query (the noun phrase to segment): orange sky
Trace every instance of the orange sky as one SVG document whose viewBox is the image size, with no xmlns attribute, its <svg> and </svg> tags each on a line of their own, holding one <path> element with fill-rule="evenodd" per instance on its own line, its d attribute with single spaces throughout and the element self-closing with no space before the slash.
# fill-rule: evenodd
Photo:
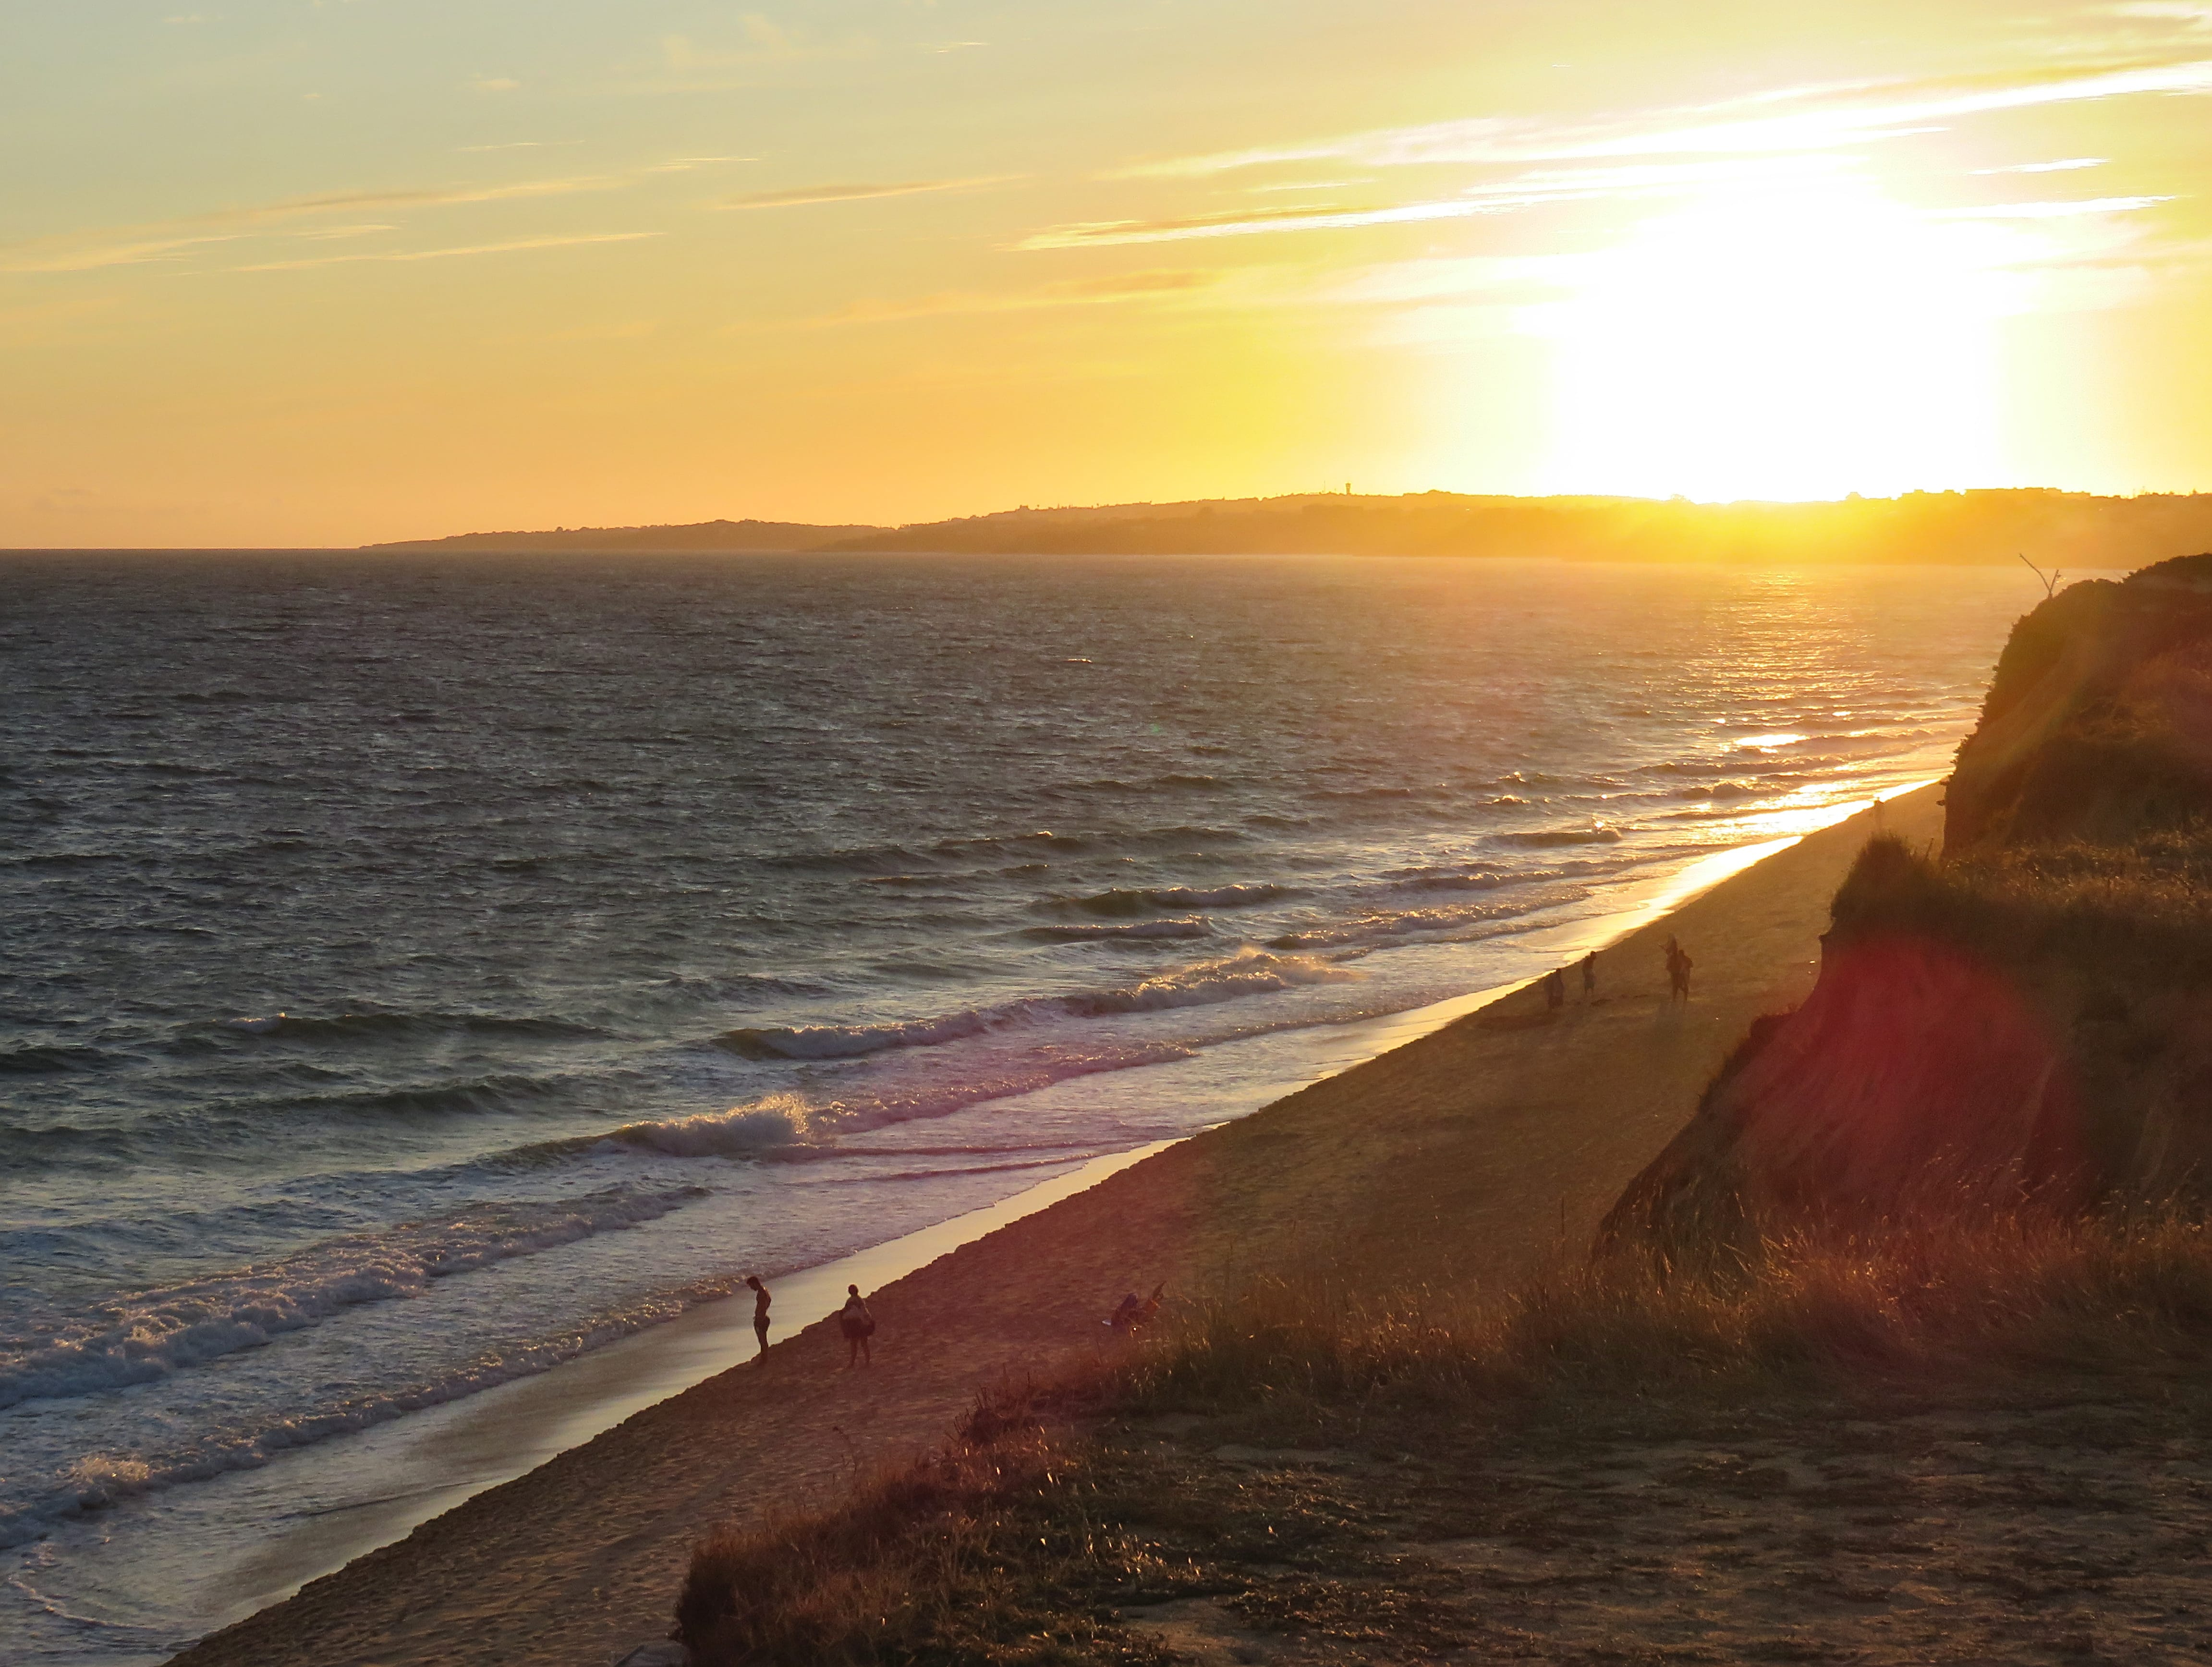
<svg viewBox="0 0 2212 1667">
<path fill-rule="evenodd" d="M 2035 15 L 1978 0 L 1796 4 L 1126 0 L 1121 5 L 834 0 L 747 11 L 704 0 L 116 0 L 11 9 L 0 88 L 0 545 L 346 544 L 473 529 L 757 517 L 899 521 L 1033 504 L 1355 488 L 1814 497 L 1973 484 L 2212 490 L 2211 0 L 2067 6 Z"/>
</svg>

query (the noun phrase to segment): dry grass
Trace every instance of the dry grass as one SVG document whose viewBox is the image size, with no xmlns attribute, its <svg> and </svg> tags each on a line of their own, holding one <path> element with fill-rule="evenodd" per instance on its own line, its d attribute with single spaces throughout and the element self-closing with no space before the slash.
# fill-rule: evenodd
<svg viewBox="0 0 2212 1667">
<path fill-rule="evenodd" d="M 1942 861 L 1887 837 L 1870 841 L 1835 897 L 1834 922 L 1843 937 L 1881 931 L 1934 938 L 2023 970 L 2050 964 L 2136 987 L 2163 988 L 2212 982 L 2212 833 L 2191 828 L 2161 830 L 2123 845 L 2074 842 L 1976 852 L 1968 857 Z"/>
<path fill-rule="evenodd" d="M 1146 1411 L 1292 1402 L 1337 1407 L 1358 1402 L 1460 1408 L 1566 1395 L 1733 1396 L 1923 1381 L 2000 1383 L 2039 1372 L 2087 1370 L 2142 1379 L 2197 1370 L 2212 1353 L 2212 1229 L 2179 1213 L 2150 1212 L 2072 1220 L 2026 1212 L 1822 1234 L 1801 1232 L 1765 1238 L 1752 1256 L 1691 1269 L 1626 1250 L 1532 1282 L 1504 1302 L 1485 1307 L 1448 1294 L 1421 1293 L 1370 1304 L 1321 1285 L 1273 1285 L 1194 1307 L 1122 1368 L 1111 1389 L 1115 1405 Z"/>
<path fill-rule="evenodd" d="M 679 1633 L 701 1662 L 854 1662 L 998 1659 L 1003 1647 L 1037 1631 L 1025 1589 L 1036 1583 L 1009 1575 L 1012 1540 L 1023 1542 L 1018 1561 L 1034 1562 L 1040 1539 L 1028 1530 L 1049 1518 L 1045 1504 L 1076 1460 L 1046 1435 L 1040 1396 L 1033 1392 L 994 1396 L 943 1451 L 912 1466 L 887 1466 L 854 1481 L 845 1501 L 825 1512 L 783 1513 L 750 1529 L 719 1530 L 697 1547 L 678 1610 Z"/>
<path fill-rule="evenodd" d="M 1133 1465 L 1084 1433 L 1125 1418 L 1237 1415 L 1278 1435 L 1321 1427 L 1353 1440 L 1522 1418 L 1595 1418 L 1620 1410 L 1770 1404 L 1809 1395 L 2004 1395 L 2085 1373 L 2133 1394 L 2191 1380 L 2212 1358 L 2212 1231 L 2175 1214 L 2066 1220 L 2027 1214 L 1936 1225 L 1892 1225 L 1855 1236 L 1768 1238 L 1751 1259 L 1691 1271 L 1625 1252 L 1537 1281 L 1489 1306 L 1453 1292 L 1363 1298 L 1325 1281 L 1272 1283 L 1186 1306 L 1127 1354 L 1048 1386 L 1030 1385 L 993 1397 L 942 1456 L 866 1480 L 834 1511 L 719 1532 L 698 1549 L 678 1613 L 682 1633 L 702 1663 L 1042 1663 L 1151 1659 L 1155 1650 L 1113 1623 L 1118 1604 L 1209 1590 L 1202 1568 L 1136 1525 L 1177 1517 L 1174 1479 Z"/>
</svg>

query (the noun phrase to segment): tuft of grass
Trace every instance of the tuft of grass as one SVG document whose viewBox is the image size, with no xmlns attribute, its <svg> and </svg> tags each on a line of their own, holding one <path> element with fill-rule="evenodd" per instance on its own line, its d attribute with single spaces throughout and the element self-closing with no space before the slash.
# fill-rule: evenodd
<svg viewBox="0 0 2212 1667">
<path fill-rule="evenodd" d="M 1915 851 L 1892 836 L 1870 840 L 1833 900 L 1834 928 L 1845 940 L 1882 931 L 1932 938 L 1978 952 L 1994 964 L 2022 967 L 2059 963 L 2146 988 L 2186 987 L 2212 982 L 2212 827 L 2159 830 L 2122 845 L 2075 842 L 1985 850 L 1944 861 Z"/>
<path fill-rule="evenodd" d="M 1133 1571 L 1146 1561 L 1140 1548 L 1114 1545 L 1079 1506 L 1089 1483 L 1083 1446 L 1051 1433 L 1097 1384 L 1012 1384 L 980 1396 L 974 1413 L 941 1451 L 909 1464 L 885 1464 L 854 1480 L 842 1500 L 825 1510 L 780 1512 L 753 1525 L 719 1528 L 696 1546 L 677 1609 L 678 1633 L 702 1667 L 720 1664 L 1024 1664 L 1030 1667 L 1106 1660 L 1156 1663 L 1158 1652 L 1121 1645 L 1069 1591 L 1105 1564 Z"/>
</svg>

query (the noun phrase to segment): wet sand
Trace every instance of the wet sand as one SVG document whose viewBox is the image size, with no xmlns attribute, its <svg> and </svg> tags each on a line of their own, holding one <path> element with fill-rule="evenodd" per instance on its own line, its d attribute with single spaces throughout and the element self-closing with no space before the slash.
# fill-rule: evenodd
<svg viewBox="0 0 2212 1667">
<path fill-rule="evenodd" d="M 825 1321 L 779 1342 L 762 1362 L 734 1367 L 441 1516 L 179 1657 L 193 1666 L 466 1663 L 597 1667 L 666 1632 L 691 1542 L 714 1522 L 830 1494 L 860 1466 L 927 1447 L 960 1415 L 981 1383 L 1103 1345 L 1100 1319 L 1122 1291 L 1164 1281 L 1182 1293 L 1279 1269 L 1324 1269 L 1370 1286 L 1451 1278 L 1507 1284 L 1583 1244 L 1620 1189 L 1686 1120 L 1705 1083 L 1754 1015 L 1796 1002 L 1811 986 L 1830 894 L 1876 822 L 1917 842 L 1936 837 L 1942 812 L 1932 787 L 1808 837 L 1637 931 L 1601 956 L 1598 1000 L 1585 1006 L 1571 969 L 1567 1007 L 1551 1013 L 1539 989 L 1520 990 L 1391 1052 L 1154 1156 L 871 1293 L 880 1326 L 872 1368 L 845 1371 L 845 1346 Z M 1668 1001 L 1660 946 L 1675 933 L 1697 959 L 1691 1002 Z"/>
</svg>

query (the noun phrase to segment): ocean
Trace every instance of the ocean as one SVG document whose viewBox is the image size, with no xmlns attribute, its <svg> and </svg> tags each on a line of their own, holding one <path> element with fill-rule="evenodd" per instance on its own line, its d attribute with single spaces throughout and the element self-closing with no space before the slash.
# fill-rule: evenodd
<svg viewBox="0 0 2212 1667">
<path fill-rule="evenodd" d="M 0 556 L 0 1627 L 12 1662 L 154 1663 L 234 1612 L 246 1585 L 216 1576 L 306 1530 L 368 1438 L 725 1298 L 748 1271 L 779 1279 L 1005 1199 L 1103 1156 L 1194 1133 L 1357 1056 L 1379 1021 L 1540 973 L 1569 926 L 1596 931 L 1704 859 L 1797 833 L 1948 767 L 2010 624 L 2039 594 L 2024 573 L 1944 567 L 1770 571 L 1452 559 L 176 554 Z M 250 1522 L 222 1490 L 258 1472 Z"/>
</svg>

